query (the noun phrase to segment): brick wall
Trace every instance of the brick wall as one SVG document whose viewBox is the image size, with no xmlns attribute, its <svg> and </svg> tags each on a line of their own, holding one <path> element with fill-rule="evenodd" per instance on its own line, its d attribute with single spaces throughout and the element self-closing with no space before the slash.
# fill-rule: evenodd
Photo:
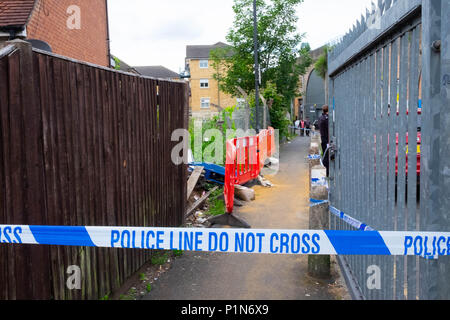
<svg viewBox="0 0 450 320">
<path fill-rule="evenodd" d="M 27 38 L 32 39 L 37 39 L 45 41 L 50 45 L 54 53 L 70 57 L 76 59 L 104 66 L 109 66 L 108 55 L 107 32 L 107 17 L 105 0 L 39 0 L 27 27 Z M 72 30 L 67 27 L 67 21 L 72 15 L 66 11 L 72 5 L 77 5 L 80 9 L 80 29 L 74 29 Z"/>
</svg>

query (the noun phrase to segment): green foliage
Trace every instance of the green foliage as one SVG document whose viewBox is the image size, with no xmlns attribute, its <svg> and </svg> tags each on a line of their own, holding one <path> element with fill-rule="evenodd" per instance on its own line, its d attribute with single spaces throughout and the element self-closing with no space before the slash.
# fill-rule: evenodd
<svg viewBox="0 0 450 320">
<path fill-rule="evenodd" d="M 271 121 L 273 126 L 283 134 L 287 134 L 287 128 L 285 116 L 291 104 L 292 99 L 299 95 L 298 89 L 300 75 L 304 74 L 312 62 L 309 45 L 300 49 L 301 40 L 305 36 L 297 32 L 297 16 L 296 7 L 304 0 L 257 0 L 259 54 L 258 55 L 261 71 L 261 87 L 262 91 L 273 85 L 269 90 L 272 95 L 274 87 L 277 94 L 274 104 L 274 110 L 270 110 Z M 253 17 L 253 0 L 234 0 L 233 8 L 235 15 L 233 25 L 227 36 L 227 41 L 231 46 L 227 48 L 222 48 L 215 50 L 211 53 L 211 59 L 216 67 L 216 73 L 213 77 L 218 81 L 221 90 L 235 96 L 241 96 L 236 87 L 240 87 L 252 97 L 255 84 L 254 66 Z M 255 101 L 249 101 L 250 107 L 254 110 Z"/>
<path fill-rule="evenodd" d="M 191 148 L 195 161 L 214 162 L 212 159 L 204 159 L 205 150 L 211 145 L 215 143 L 215 137 L 213 137 L 206 142 L 205 135 L 206 132 L 211 129 L 215 129 L 219 130 L 223 133 L 224 126 L 220 124 L 221 117 L 216 116 L 211 119 L 202 121 L 201 128 L 201 132 L 198 125 L 196 128 L 195 119 L 191 119 L 189 128 Z M 201 150 L 196 148 L 196 141 L 199 143 L 197 140 L 201 140 Z M 225 163 L 224 159 L 222 163 L 216 163 L 220 165 Z M 225 157 L 224 152 L 222 155 L 222 159 Z M 215 154 L 211 155 L 215 157 Z"/>
<path fill-rule="evenodd" d="M 120 70 L 121 66 L 121 60 L 119 58 L 115 57 L 113 57 L 114 61 L 115 61 L 115 65 L 114 69 L 116 70 Z"/>
<path fill-rule="evenodd" d="M 325 79 L 328 71 L 328 53 L 330 49 L 327 45 L 325 48 L 324 46 L 324 51 L 321 55 L 316 62 L 314 66 L 315 68 L 315 72 L 323 79 Z"/>
<path fill-rule="evenodd" d="M 291 100 L 300 95 L 299 88 L 299 79 L 300 75 L 304 75 L 309 67 L 313 62 L 312 58 L 310 54 L 310 49 L 309 45 L 299 50 L 299 57 L 294 65 L 287 62 L 282 61 L 282 63 L 278 69 L 275 77 L 274 78 L 274 82 L 277 88 L 277 92 L 281 94 L 284 98 L 286 104 L 290 105 Z"/>
<path fill-rule="evenodd" d="M 228 119 L 232 120 L 233 116 L 233 114 L 237 107 L 237 105 L 235 105 L 224 109 L 223 114 L 224 114 L 224 129 L 226 133 L 227 126 L 226 122 L 226 118 L 225 117 L 228 117 Z M 232 125 L 231 129 L 236 130 L 236 127 L 234 122 L 232 121 Z"/>
<path fill-rule="evenodd" d="M 131 288 L 126 295 L 122 294 L 120 295 L 119 300 L 134 300 L 136 299 L 137 291 L 135 288 Z"/>
<path fill-rule="evenodd" d="M 289 135 L 289 131 L 288 128 L 290 121 L 286 119 L 286 115 L 288 111 L 288 105 L 284 96 L 278 93 L 277 86 L 272 83 L 268 83 L 266 88 L 263 90 L 263 94 L 264 98 L 268 101 L 272 100 L 273 102 L 272 106 L 270 109 L 270 116 L 271 122 L 274 127 L 275 128 L 279 129 L 280 137 Z"/>
<path fill-rule="evenodd" d="M 167 261 L 169 257 L 167 252 L 156 252 L 152 255 L 151 262 L 154 265 L 164 265 Z"/>
<path fill-rule="evenodd" d="M 147 283 L 146 287 L 146 291 L 149 292 L 152 290 L 152 287 L 150 283 Z"/>
<path fill-rule="evenodd" d="M 140 280 L 143 281 L 147 278 L 146 277 L 144 273 L 141 273 L 139 276 Z"/>
<path fill-rule="evenodd" d="M 262 78 L 262 87 L 265 87 L 267 81 L 274 81 L 280 74 L 280 68 L 286 70 L 297 79 L 299 75 L 295 67 L 300 51 L 299 45 L 303 36 L 297 32 L 296 26 L 298 21 L 296 10 L 296 6 L 304 0 L 257 0 L 258 32 L 259 49 L 258 54 Z M 233 7 L 235 15 L 234 23 L 227 36 L 227 41 L 231 44 L 231 48 L 215 50 L 211 55 L 213 61 L 224 64 L 229 67 L 226 74 L 220 74 L 217 78 L 221 79 L 221 87 L 224 91 L 238 95 L 235 88 L 237 84 L 247 92 L 251 91 L 254 87 L 254 72 L 253 67 L 254 63 L 253 20 L 253 0 L 235 0 Z"/>
<path fill-rule="evenodd" d="M 189 128 L 190 138 L 190 145 L 195 161 L 214 163 L 218 165 L 224 165 L 226 161 L 226 141 L 235 137 L 233 136 L 226 136 L 227 130 L 227 125 L 225 115 L 231 119 L 236 106 L 228 107 L 218 115 L 209 120 L 205 120 L 201 121 L 201 131 L 199 128 L 199 124 L 196 128 L 196 121 L 193 119 L 190 120 Z M 221 157 L 220 157 L 214 153 L 211 155 L 213 159 L 205 158 L 205 150 L 210 146 L 216 143 L 214 135 L 211 139 L 206 139 L 206 132 L 211 129 L 215 129 L 220 131 L 221 133 L 220 137 L 216 137 L 222 139 L 221 144 L 223 147 Z M 201 145 L 201 149 L 196 147 L 196 143 Z M 232 129 L 236 129 L 234 122 L 232 125 Z"/>
<path fill-rule="evenodd" d="M 208 204 L 209 208 L 207 212 L 205 213 L 208 215 L 215 216 L 223 214 L 226 212 L 225 203 L 222 197 L 223 193 L 223 189 L 219 188 L 211 194 L 208 200 Z"/>
<path fill-rule="evenodd" d="M 178 257 L 183 255 L 183 251 L 181 250 L 173 250 L 172 252 L 175 257 Z"/>
</svg>

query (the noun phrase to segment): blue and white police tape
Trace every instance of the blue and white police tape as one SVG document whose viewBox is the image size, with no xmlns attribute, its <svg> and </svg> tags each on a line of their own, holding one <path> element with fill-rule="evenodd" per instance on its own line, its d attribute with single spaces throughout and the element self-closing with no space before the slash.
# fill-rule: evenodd
<svg viewBox="0 0 450 320">
<path fill-rule="evenodd" d="M 321 156 L 319 155 L 308 155 L 308 159 L 313 160 L 317 160 L 321 159 Z"/>
<path fill-rule="evenodd" d="M 324 204 L 328 204 L 329 202 L 329 200 L 322 200 L 312 199 L 311 197 L 310 202 L 310 207 L 313 207 Z"/>
<path fill-rule="evenodd" d="M 213 252 L 308 255 L 387 255 L 446 256 L 450 255 L 450 233 L 438 232 L 428 232 L 336 231 L 290 230 L 214 229 L 208 229 L 125 227 L 84 227 L 13 225 L 0 225 L 0 243 L 5 244 L 13 244 L 17 245 L 26 244 L 97 247 L 116 248 L 174 250 Z"/>
<path fill-rule="evenodd" d="M 344 221 L 355 228 L 362 231 L 374 231 L 376 230 L 367 225 L 352 217 L 347 215 L 343 212 L 339 210 L 332 206 L 329 207 L 330 212 Z"/>
<path fill-rule="evenodd" d="M 357 229 L 361 231 L 375 231 L 377 230 L 373 228 L 348 215 L 343 212 L 332 206 L 329 206 L 329 208 L 330 212 L 341 219 L 348 224 Z M 432 254 L 434 255 L 430 255 L 425 251 L 418 255 L 426 259 L 438 259 L 438 255 Z"/>
<path fill-rule="evenodd" d="M 312 178 L 311 181 L 311 186 L 323 186 L 327 188 L 327 189 L 329 188 L 328 181 L 323 177 L 319 178 Z"/>
</svg>

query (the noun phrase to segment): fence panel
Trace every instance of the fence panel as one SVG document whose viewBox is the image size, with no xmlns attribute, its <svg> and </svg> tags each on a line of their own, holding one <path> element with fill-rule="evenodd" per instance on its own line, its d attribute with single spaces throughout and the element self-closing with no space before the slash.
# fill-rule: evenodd
<svg viewBox="0 0 450 320">
<path fill-rule="evenodd" d="M 441 54 L 448 54 L 448 35 L 443 23 L 448 20 L 450 0 L 427 1 L 412 0 L 408 1 L 379 1 L 377 9 L 367 15 L 342 40 L 329 54 L 330 90 L 330 102 L 333 106 L 333 120 L 329 128 L 338 152 L 331 166 L 330 198 L 333 206 L 378 230 L 409 231 L 427 231 L 448 230 L 449 225 L 443 199 L 447 199 L 447 189 L 438 175 L 443 175 L 449 160 L 444 155 L 448 148 L 447 135 L 443 133 L 448 116 L 444 108 L 448 105 L 445 76 L 448 66 L 441 58 Z M 346 266 L 347 277 L 352 283 L 355 297 L 370 299 L 419 299 L 440 298 L 449 299 L 450 285 L 443 279 L 442 270 L 448 270 L 449 260 L 446 256 L 435 261 L 421 257 L 370 257 L 340 257 L 341 265 Z M 336 229 L 348 229 L 347 225 L 332 216 L 332 226 Z M 372 282 L 371 270 L 377 267 L 382 279 Z M 441 47 L 444 42 L 447 47 Z"/>
<path fill-rule="evenodd" d="M 0 52 L 0 131 L 2 143 L 0 149 L 0 195 L 3 205 L 0 211 L 1 223 L 12 224 L 82 226 L 152 226 L 177 227 L 182 224 L 185 211 L 187 165 L 176 166 L 171 160 L 171 150 L 176 144 L 170 140 L 173 129 L 187 129 L 188 117 L 187 84 L 140 77 L 72 60 L 32 49 L 28 43 L 14 41 Z M 150 259 L 152 252 L 142 250 L 125 251 L 114 249 L 48 246 L 0 246 L 1 267 L 0 272 L 0 299 L 99 299 L 113 292 Z M 67 268 L 72 265 L 80 266 L 82 274 L 81 290 L 69 290 L 66 285 Z"/>
</svg>

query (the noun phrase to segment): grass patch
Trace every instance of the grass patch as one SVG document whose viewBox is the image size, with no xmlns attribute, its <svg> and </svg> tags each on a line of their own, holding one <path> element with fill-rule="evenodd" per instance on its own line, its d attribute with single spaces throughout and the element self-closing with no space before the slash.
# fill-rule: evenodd
<svg viewBox="0 0 450 320">
<path fill-rule="evenodd" d="M 207 201 L 209 210 L 205 213 L 208 215 L 215 216 L 223 214 L 226 212 L 225 203 L 222 196 L 223 194 L 223 190 L 221 187 L 212 193 Z"/>
<path fill-rule="evenodd" d="M 134 300 L 134 297 L 133 297 L 129 295 L 127 295 L 121 294 L 119 300 Z"/>
<path fill-rule="evenodd" d="M 137 295 L 137 289 L 133 288 L 131 288 L 126 295 L 122 294 L 120 295 L 119 300 L 135 300 Z"/>
<path fill-rule="evenodd" d="M 169 257 L 169 253 L 167 252 L 156 252 L 152 255 L 151 262 L 154 265 L 164 265 L 167 261 Z"/>
<path fill-rule="evenodd" d="M 172 253 L 173 253 L 174 257 L 178 257 L 183 255 L 183 251 L 181 250 L 173 250 Z"/>
</svg>

